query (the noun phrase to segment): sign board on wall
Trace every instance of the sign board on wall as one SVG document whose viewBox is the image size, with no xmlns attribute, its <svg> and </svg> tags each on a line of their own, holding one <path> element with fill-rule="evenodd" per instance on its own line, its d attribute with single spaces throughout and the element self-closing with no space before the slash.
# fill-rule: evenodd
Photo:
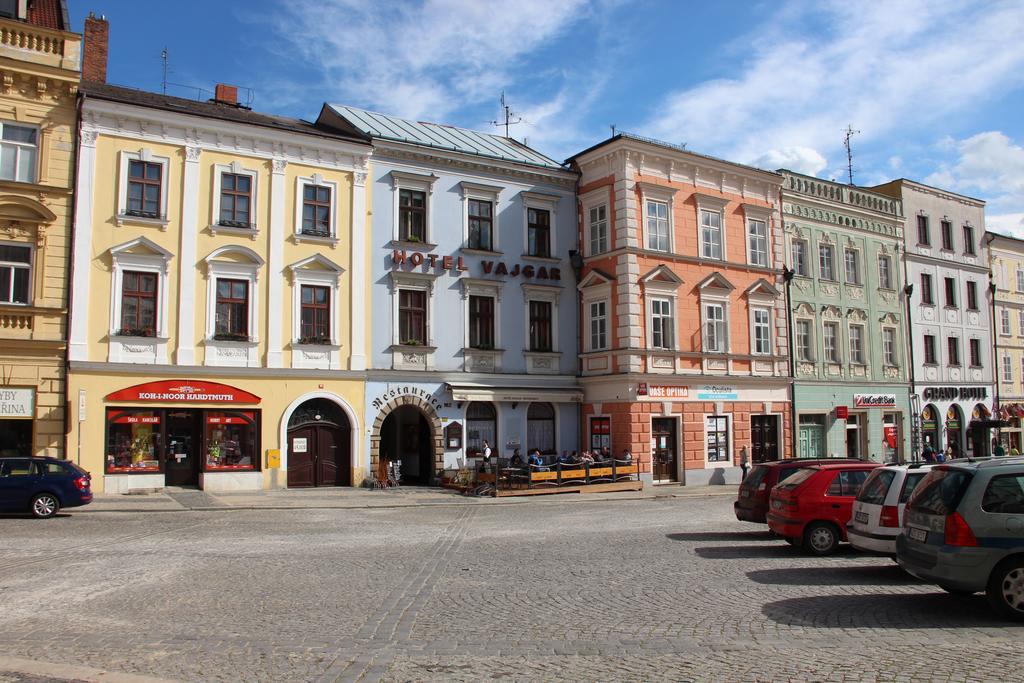
<svg viewBox="0 0 1024 683">
<path fill-rule="evenodd" d="M 697 399 L 707 401 L 734 400 L 738 400 L 738 392 L 736 388 L 731 386 L 705 385 L 698 388 L 697 393 Z"/>
<path fill-rule="evenodd" d="M 836 406 L 835 410 L 837 419 L 848 419 L 849 415 L 849 411 L 847 406 Z"/>
<path fill-rule="evenodd" d="M 7 419 L 32 419 L 34 415 L 34 409 L 35 389 L 24 387 L 0 387 L 0 418 Z"/>
<path fill-rule="evenodd" d="M 261 400 L 258 396 L 231 386 L 218 383 L 198 380 L 182 380 L 178 379 L 150 382 L 126 388 L 107 395 L 104 400 L 115 402 L 204 403 L 237 403 L 258 404 Z"/>
<path fill-rule="evenodd" d="M 854 406 L 858 408 L 896 408 L 896 394 L 854 394 Z"/>
<path fill-rule="evenodd" d="M 688 387 L 652 385 L 648 385 L 647 391 L 649 396 L 653 398 L 688 398 Z"/>
<path fill-rule="evenodd" d="M 293 438 L 292 441 L 292 449 L 291 449 L 293 453 L 306 453 L 308 449 L 308 443 L 307 438 Z"/>
</svg>

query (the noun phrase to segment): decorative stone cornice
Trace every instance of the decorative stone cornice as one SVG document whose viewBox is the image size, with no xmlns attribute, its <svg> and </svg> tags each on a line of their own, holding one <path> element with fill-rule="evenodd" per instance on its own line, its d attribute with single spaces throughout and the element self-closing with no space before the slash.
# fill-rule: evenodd
<svg viewBox="0 0 1024 683">
<path fill-rule="evenodd" d="M 783 201 L 783 214 L 831 224 L 837 227 L 861 230 L 899 239 L 903 239 L 903 229 L 900 225 L 876 221 L 868 220 L 837 211 L 831 211 Z M 787 229 L 792 224 L 787 223 Z"/>
</svg>

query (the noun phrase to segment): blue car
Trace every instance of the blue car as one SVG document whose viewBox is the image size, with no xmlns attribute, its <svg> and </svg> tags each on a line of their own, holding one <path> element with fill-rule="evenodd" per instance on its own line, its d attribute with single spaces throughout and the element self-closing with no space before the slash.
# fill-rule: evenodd
<svg viewBox="0 0 1024 683">
<path fill-rule="evenodd" d="M 38 518 L 51 518 L 61 509 L 86 505 L 92 501 L 91 478 L 89 473 L 73 463 L 48 457 L 1 457 L 0 462 L 0 512 L 28 512 Z"/>
</svg>

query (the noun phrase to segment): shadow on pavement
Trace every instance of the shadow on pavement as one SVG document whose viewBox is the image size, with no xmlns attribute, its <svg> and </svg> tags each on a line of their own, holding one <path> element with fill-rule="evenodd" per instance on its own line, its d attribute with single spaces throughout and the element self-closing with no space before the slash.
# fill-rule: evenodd
<svg viewBox="0 0 1024 683">
<path fill-rule="evenodd" d="M 787 599 L 765 604 L 761 609 L 764 615 L 777 623 L 792 626 L 827 628 L 883 628 L 908 629 L 988 627 L 1009 624 L 995 615 L 982 595 L 956 596 L 940 593 L 924 594 L 862 594 L 818 596 Z"/>
<path fill-rule="evenodd" d="M 794 585 L 805 586 L 828 585 L 915 585 L 923 583 L 904 572 L 896 564 L 890 566 L 878 565 L 867 565 L 844 567 L 825 566 L 754 570 L 747 572 L 747 577 L 758 583 L 772 585 Z"/>
<path fill-rule="evenodd" d="M 687 532 L 671 533 L 666 535 L 668 539 L 679 541 L 767 541 L 776 538 L 769 530 L 759 531 L 711 532 Z"/>
<path fill-rule="evenodd" d="M 801 551 L 782 542 L 770 545 L 715 546 L 695 547 L 694 552 L 699 556 L 705 559 L 743 559 L 766 558 L 787 558 L 798 557 L 802 555 Z"/>
</svg>

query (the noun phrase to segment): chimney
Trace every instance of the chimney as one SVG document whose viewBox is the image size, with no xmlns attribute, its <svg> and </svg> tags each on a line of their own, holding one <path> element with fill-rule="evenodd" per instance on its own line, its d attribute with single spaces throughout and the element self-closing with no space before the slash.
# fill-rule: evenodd
<svg viewBox="0 0 1024 683">
<path fill-rule="evenodd" d="M 236 86 L 218 83 L 215 88 L 215 94 L 214 101 L 221 104 L 236 105 L 238 104 L 237 90 L 238 90 Z"/>
<path fill-rule="evenodd" d="M 91 11 L 85 20 L 84 29 L 82 80 L 87 82 L 106 83 L 107 74 L 109 23 L 104 16 L 96 17 Z"/>
</svg>

